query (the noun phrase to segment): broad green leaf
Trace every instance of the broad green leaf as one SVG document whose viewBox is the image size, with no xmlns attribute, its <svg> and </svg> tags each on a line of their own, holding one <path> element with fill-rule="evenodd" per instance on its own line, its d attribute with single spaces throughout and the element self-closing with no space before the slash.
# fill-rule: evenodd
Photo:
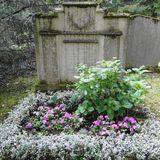
<svg viewBox="0 0 160 160">
<path fill-rule="evenodd" d="M 108 115 L 110 119 L 113 119 L 114 115 L 114 112 L 110 107 L 107 111 L 107 115 Z"/>
</svg>

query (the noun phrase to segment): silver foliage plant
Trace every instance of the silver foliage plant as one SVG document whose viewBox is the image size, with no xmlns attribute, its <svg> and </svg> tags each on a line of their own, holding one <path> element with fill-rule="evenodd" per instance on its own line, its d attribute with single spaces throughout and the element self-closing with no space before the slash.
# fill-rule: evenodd
<svg viewBox="0 0 160 160">
<path fill-rule="evenodd" d="M 10 114 L 8 118 L 4 122 L 0 124 L 0 160 L 39 160 L 43 159 L 64 160 L 109 160 L 113 159 L 118 160 L 128 159 L 141 160 L 160 160 L 160 121 L 156 120 L 153 114 L 146 108 L 143 109 L 148 113 L 148 117 L 145 121 L 141 132 L 131 136 L 124 133 L 118 136 L 113 133 L 109 136 L 105 138 L 89 135 L 79 133 L 71 135 L 62 134 L 58 135 L 53 135 L 45 136 L 40 134 L 36 135 L 29 134 L 21 128 L 21 122 L 25 117 L 29 116 L 29 111 L 33 109 L 37 102 L 44 102 L 48 100 L 50 96 L 43 93 L 39 93 L 35 95 L 31 95 L 20 102 Z"/>
</svg>

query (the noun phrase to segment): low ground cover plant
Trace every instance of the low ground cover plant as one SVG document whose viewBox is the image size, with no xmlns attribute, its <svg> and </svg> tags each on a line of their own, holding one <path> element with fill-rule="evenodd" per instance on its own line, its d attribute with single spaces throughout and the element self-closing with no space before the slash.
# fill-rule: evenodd
<svg viewBox="0 0 160 160">
<path fill-rule="evenodd" d="M 73 134 L 63 133 L 52 135 L 54 134 L 45 135 L 38 132 L 38 134 L 34 134 L 26 132 L 22 127 L 22 121 L 31 115 L 31 111 L 35 112 L 35 106 L 37 109 L 37 104 L 44 104 L 51 99 L 52 94 L 38 93 L 35 95 L 31 95 L 20 102 L 10 114 L 3 124 L 0 123 L 0 160 L 7 160 L 9 159 L 14 160 L 32 160 L 34 159 L 39 160 L 43 159 L 66 160 L 75 160 L 79 159 L 88 160 L 107 160 L 111 159 L 120 160 L 126 159 L 143 160 L 159 160 L 160 158 L 160 121 L 154 117 L 156 116 L 146 107 L 139 107 L 137 111 L 138 115 L 146 114 L 140 133 L 132 135 L 123 132 L 119 134 L 111 130 L 109 136 L 105 136 L 93 135 L 88 132 L 86 133 L 82 133 L 78 132 Z M 59 95 L 64 96 L 64 94 L 73 93 L 72 91 L 67 91 L 56 93 Z M 93 122 L 97 124 L 95 121 L 101 117 L 97 117 Z M 132 119 L 129 120 L 132 122 Z"/>
</svg>

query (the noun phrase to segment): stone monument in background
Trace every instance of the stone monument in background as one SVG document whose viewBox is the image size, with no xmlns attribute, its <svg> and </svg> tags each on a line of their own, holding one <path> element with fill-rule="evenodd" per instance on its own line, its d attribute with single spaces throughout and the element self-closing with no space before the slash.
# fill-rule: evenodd
<svg viewBox="0 0 160 160">
<path fill-rule="evenodd" d="M 96 3 L 92 2 L 83 1 L 65 0 L 62 6 L 56 8 L 53 12 L 45 14 L 41 13 L 35 15 L 35 38 L 36 48 L 37 68 L 39 80 L 45 82 L 49 85 L 56 86 L 59 84 L 66 82 L 74 82 L 74 75 L 76 74 L 75 67 L 80 63 L 84 63 L 88 65 L 94 65 L 98 61 L 103 59 L 108 60 L 113 57 L 117 57 L 121 62 L 124 66 L 127 62 L 128 65 L 135 65 L 143 63 L 137 58 L 145 55 L 148 50 L 142 49 L 140 45 L 145 45 L 146 41 L 148 44 L 147 48 L 153 48 L 154 43 L 152 42 L 152 46 L 149 46 L 149 42 L 151 37 L 150 34 L 143 34 L 143 30 L 135 32 L 137 23 L 137 21 L 140 25 L 142 26 L 149 21 L 144 18 L 136 17 L 132 17 L 132 18 L 128 15 L 123 14 L 117 15 L 109 15 L 104 12 Z M 141 51 L 140 55 L 134 52 L 133 43 L 138 53 L 138 46 Z M 153 34 L 160 33 L 160 29 L 156 28 Z M 160 59 L 160 56 L 154 50 L 156 56 Z M 153 28 L 152 23 L 153 22 L 149 22 L 151 28 Z M 138 33 L 138 40 L 134 35 Z M 145 36 L 145 41 L 142 40 L 143 36 Z M 148 61 L 144 57 L 143 61 Z M 136 42 L 142 42 L 140 44 Z M 132 59 L 129 59 L 131 55 Z"/>
</svg>

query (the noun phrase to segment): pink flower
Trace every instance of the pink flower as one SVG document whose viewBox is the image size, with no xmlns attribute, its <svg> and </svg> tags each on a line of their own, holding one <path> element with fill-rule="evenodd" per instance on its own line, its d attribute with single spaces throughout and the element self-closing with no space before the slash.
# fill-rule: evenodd
<svg viewBox="0 0 160 160">
<path fill-rule="evenodd" d="M 132 134 L 136 133 L 135 132 L 133 128 L 130 128 L 130 133 Z"/>
<path fill-rule="evenodd" d="M 65 123 L 64 119 L 61 119 L 60 122 L 60 124 L 64 124 Z"/>
<path fill-rule="evenodd" d="M 105 119 L 109 120 L 108 119 L 110 118 L 106 115 L 105 114 Z"/>
<path fill-rule="evenodd" d="M 53 121 L 52 124 L 55 125 L 58 123 L 55 121 Z"/>
<path fill-rule="evenodd" d="M 64 111 L 65 109 L 65 108 L 64 104 L 60 104 L 59 107 L 60 110 Z"/>
<path fill-rule="evenodd" d="M 72 116 L 70 113 L 66 112 L 64 116 L 66 118 L 71 118 Z"/>
<path fill-rule="evenodd" d="M 51 126 L 46 127 L 49 129 L 51 129 Z"/>
<path fill-rule="evenodd" d="M 129 117 L 125 116 L 127 117 L 124 117 L 124 121 L 128 121 Z"/>
<path fill-rule="evenodd" d="M 101 121 L 99 120 L 97 120 L 93 122 L 94 125 L 99 126 L 101 123 Z"/>
<path fill-rule="evenodd" d="M 118 121 L 118 125 L 122 123 L 122 121 Z"/>
<path fill-rule="evenodd" d="M 56 113 L 55 117 L 59 117 L 58 113 L 57 115 Z"/>
<path fill-rule="evenodd" d="M 137 126 L 132 126 L 132 127 L 135 131 L 137 128 Z"/>
<path fill-rule="evenodd" d="M 104 120 L 104 118 L 102 114 L 100 117 L 99 115 L 99 119 Z"/>
<path fill-rule="evenodd" d="M 112 129 L 119 129 L 118 125 L 114 124 L 110 127 L 112 127 Z"/>
<path fill-rule="evenodd" d="M 41 111 L 45 108 L 43 106 L 39 106 L 38 109 L 40 111 Z"/>
<path fill-rule="evenodd" d="M 38 116 L 39 114 L 39 112 L 35 112 L 37 111 L 33 112 L 34 115 Z"/>
<path fill-rule="evenodd" d="M 102 121 L 102 124 L 106 124 L 106 122 L 104 121 Z"/>
<path fill-rule="evenodd" d="M 27 129 L 32 129 L 32 123 L 30 122 L 28 122 L 26 126 Z"/>
<path fill-rule="evenodd" d="M 122 124 L 123 126 L 122 121 L 118 121 L 118 126 L 122 126 Z"/>
<path fill-rule="evenodd" d="M 125 122 L 124 121 L 123 125 L 126 129 L 127 128 L 129 127 L 127 123 Z"/>
<path fill-rule="evenodd" d="M 132 117 L 130 117 L 129 116 L 128 121 L 132 123 L 131 124 L 137 123 L 136 119 Z"/>
<path fill-rule="evenodd" d="M 46 127 L 48 125 L 48 121 L 47 120 L 43 120 L 43 123 Z"/>
<path fill-rule="evenodd" d="M 49 115 L 47 114 L 45 114 L 43 118 L 44 118 L 44 120 L 48 121 L 49 119 Z"/>
</svg>

